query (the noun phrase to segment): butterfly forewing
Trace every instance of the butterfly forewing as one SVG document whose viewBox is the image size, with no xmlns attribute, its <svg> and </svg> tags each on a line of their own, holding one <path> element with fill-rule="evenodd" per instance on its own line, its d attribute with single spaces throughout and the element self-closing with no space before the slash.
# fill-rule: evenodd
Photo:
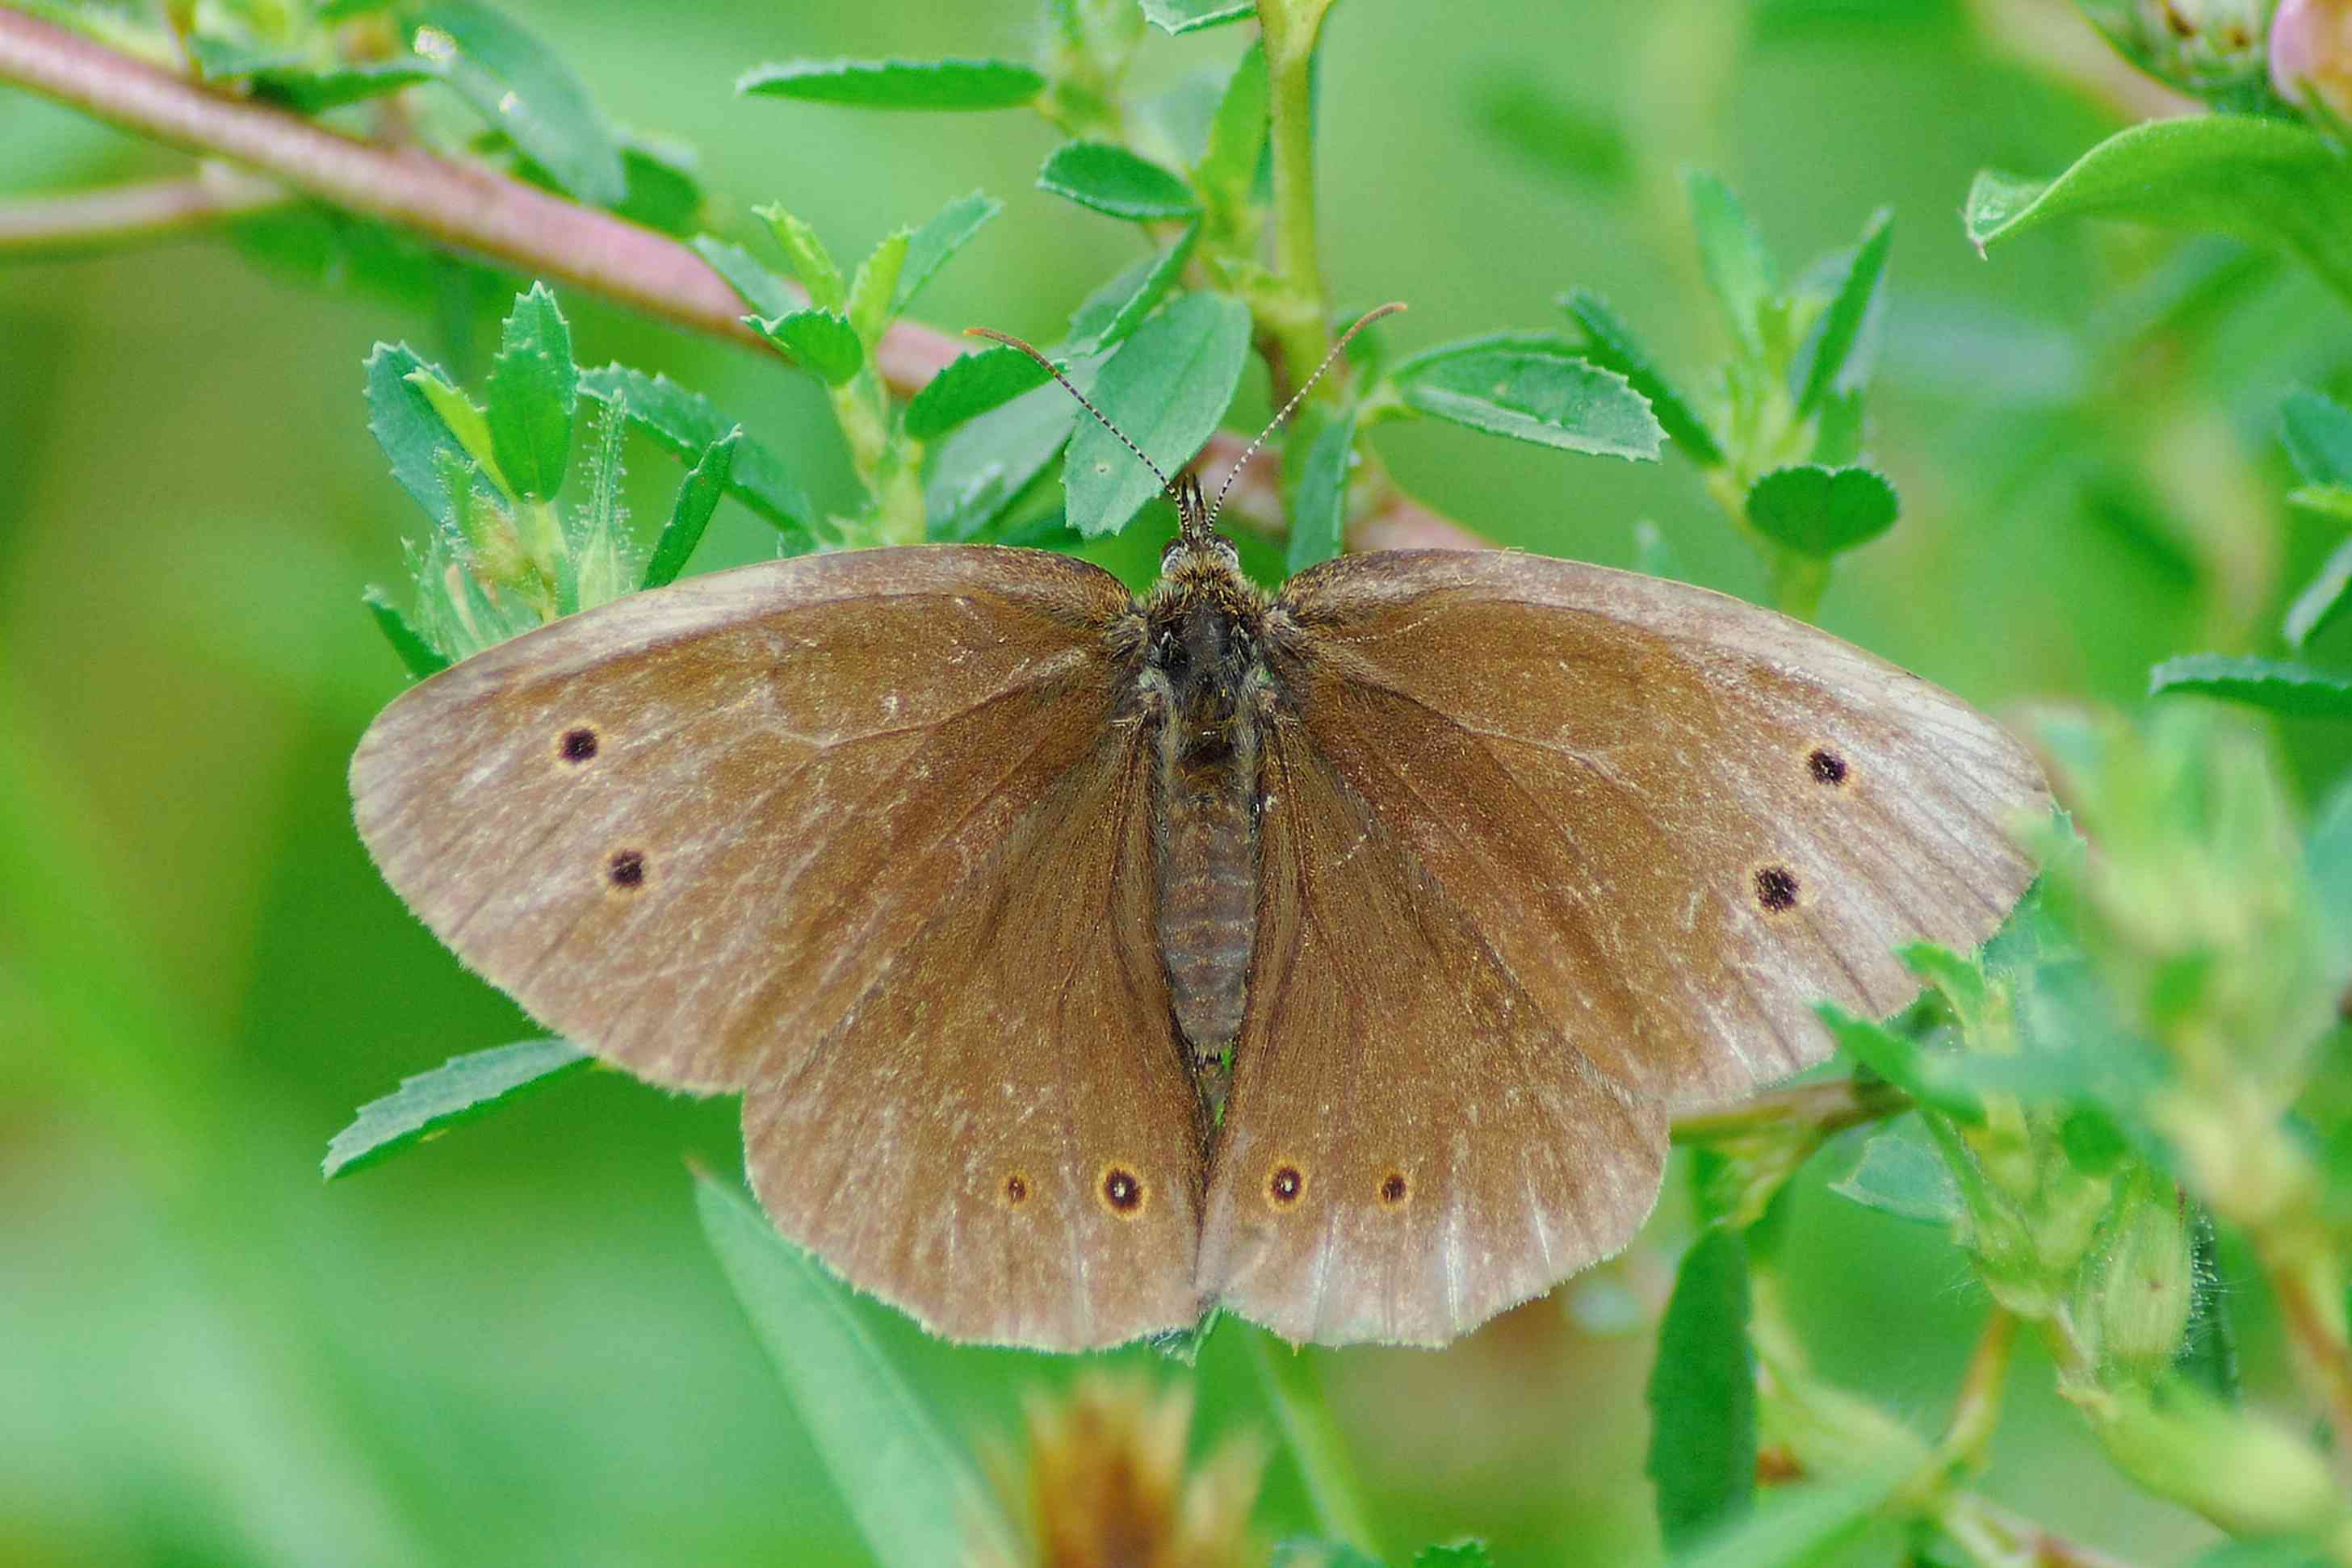
<svg viewBox="0 0 2352 1568">
<path fill-rule="evenodd" d="M 1294 1342 L 1442 1343 L 1624 1245 L 1654 1202 L 1665 1142 L 1663 1112 L 1610 1080 L 1529 1001 L 1456 904 L 1320 756 L 1299 724 L 1276 713 L 1265 740 L 1260 932 L 1233 1096 L 1216 1148 L 1201 1255 L 1204 1291 Z"/>
<path fill-rule="evenodd" d="M 1912 939 L 1970 948 L 1994 931 L 2034 872 L 2004 827 L 2049 803 L 2038 769 L 2018 742 L 1949 694 L 1811 627 L 1706 590 L 1559 560 L 1498 552 L 1426 552 L 1344 557 L 1292 580 L 1271 619 L 1269 666 L 1309 742 L 1477 933 L 1478 941 L 1563 1037 L 1622 1085 L 1680 1106 L 1729 1099 L 1825 1056 L 1830 1045 L 1811 1009 L 1822 998 L 1884 1016 L 1918 988 L 1891 950 Z"/>
<path fill-rule="evenodd" d="M 1091 752 L 1051 787 L 995 859 L 939 903 L 905 983 L 888 977 L 792 1074 L 745 1097 L 745 1146 L 755 1189 L 778 1226 L 848 1276 L 950 1338 L 1059 1350 L 1091 1349 L 1192 1324 L 1201 1313 L 1192 1265 L 1199 1226 L 1202 1136 L 1153 935 L 1150 750 L 1131 721 L 1107 729 Z"/>
</svg>

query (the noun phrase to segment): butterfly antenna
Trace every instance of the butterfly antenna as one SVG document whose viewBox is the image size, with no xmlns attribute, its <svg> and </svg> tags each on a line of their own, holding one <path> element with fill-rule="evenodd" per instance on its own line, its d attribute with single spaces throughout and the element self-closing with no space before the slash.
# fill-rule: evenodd
<svg viewBox="0 0 2352 1568">
<path fill-rule="evenodd" d="M 1251 444 L 1226 476 L 1207 515 L 1206 523 L 1213 524 L 1241 471 L 1271 435 L 1285 423 L 1358 332 L 1375 321 L 1407 309 L 1402 301 L 1393 301 L 1368 310 L 1342 333 L 1320 363 Z"/>
<path fill-rule="evenodd" d="M 987 327 L 970 327 L 965 330 L 967 334 L 991 340 L 1017 350 L 1037 363 L 1094 417 L 1116 437 L 1160 481 L 1163 489 L 1172 496 L 1177 489 L 1164 473 L 1132 439 L 1096 406 L 1045 354 L 1024 340 Z"/>
</svg>

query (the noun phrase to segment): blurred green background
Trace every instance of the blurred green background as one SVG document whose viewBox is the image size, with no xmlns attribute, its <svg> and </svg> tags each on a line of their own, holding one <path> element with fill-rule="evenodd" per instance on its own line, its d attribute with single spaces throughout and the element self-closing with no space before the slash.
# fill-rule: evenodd
<svg viewBox="0 0 2352 1568">
<path fill-rule="evenodd" d="M 399 538 L 421 524 L 366 432 L 359 365 L 374 341 L 405 339 L 467 380 L 484 371 L 496 316 L 457 276 L 440 294 L 378 292 L 216 239 L 0 269 L 0 1564 L 856 1562 L 853 1530 L 703 1243 L 685 1163 L 736 1169 L 735 1111 L 590 1074 L 331 1189 L 317 1161 L 354 1106 L 450 1055 L 536 1032 L 427 937 L 375 877 L 352 832 L 342 772 L 355 739 L 403 676 L 356 598 L 365 582 L 402 583 Z M 2222 243 L 2078 226 L 1978 258 L 1956 215 L 1977 167 L 2050 174 L 2109 129 L 2169 108 L 2057 0 L 1598 0 L 1436 7 L 1348 0 L 1328 26 L 1320 110 L 1326 261 L 1338 300 L 1408 300 L 1393 338 L 1410 347 L 1505 325 L 1557 326 L 1554 294 L 1580 283 L 1605 295 L 1689 381 L 1719 353 L 1675 182 L 1688 163 L 1725 174 L 1791 269 L 1893 205 L 1898 236 L 1872 447 L 1904 494 L 1903 522 L 1847 563 L 1822 609 L 1826 625 L 1983 703 L 2137 700 L 2149 663 L 2184 648 L 2262 649 L 2281 604 L 2329 543 L 2287 513 L 2275 409 L 2290 387 L 2352 385 L 2352 333 L 2341 307 L 2291 267 Z M 1010 209 L 926 295 L 927 317 L 1053 338 L 1068 310 L 1129 257 L 1129 235 L 1029 188 L 1055 134 L 1034 116 L 875 116 L 734 97 L 736 73 L 772 57 L 1026 53 L 1029 3 L 530 4 L 510 6 L 585 75 L 616 120 L 693 144 L 722 220 L 781 198 L 847 254 L 977 185 Z M 1337 1411 L 1393 1546 L 1475 1531 L 1507 1563 L 1642 1561 L 1658 1552 L 1642 1464 L 1652 1323 L 1685 1234 L 1675 1181 L 1632 1254 L 1444 1352 L 1354 1351 L 1321 1357 Z M 1945 1238 L 1822 1193 L 1852 1156 L 1833 1147 L 1798 1195 L 1790 1272 L 1822 1370 L 1935 1429 L 1985 1304 Z M 1654 519 L 1696 579 L 1754 595 L 1761 576 L 1685 467 L 1566 458 L 1435 425 L 1382 428 L 1381 455 L 1415 495 L 1497 541 L 1622 565 L 1638 518 Z M 2211 1534 L 2116 1479 L 2027 1359 L 1986 1489 L 2040 1519 L 2142 1562 L 2179 1562 Z M 565 297 L 581 360 L 668 371 L 793 455 L 820 496 L 846 478 L 819 397 L 773 363 Z M 1024 1390 L 1066 1381 L 1073 1363 L 938 1346 L 878 1308 L 865 1314 L 960 1440 L 1013 1434 Z M 0 91 L 0 180 L 13 195 L 172 171 L 183 163 L 19 93 Z M 1272 1423 L 1244 1344 L 1221 1331 L 1192 1374 L 1143 1351 L 1118 1357 L 1160 1379 L 1197 1379 L 1196 1446 Z M 1228 62 L 1243 40 L 1230 29 L 1146 47 L 1147 84 Z M 1277 1455 L 1258 1515 L 1269 1538 L 1311 1523 L 1297 1477 Z M 697 567 L 767 552 L 761 525 L 730 509 Z M 2250 1391 L 2278 1393 L 2283 1358 L 2260 1319 L 2243 1325 Z M 675 465 L 636 447 L 639 517 L 664 515 Z M 2301 729 L 2286 738 L 2305 778 L 2332 775 L 2341 744 Z M 1581 156 L 1528 127 L 1564 114 L 1585 129 Z"/>
</svg>

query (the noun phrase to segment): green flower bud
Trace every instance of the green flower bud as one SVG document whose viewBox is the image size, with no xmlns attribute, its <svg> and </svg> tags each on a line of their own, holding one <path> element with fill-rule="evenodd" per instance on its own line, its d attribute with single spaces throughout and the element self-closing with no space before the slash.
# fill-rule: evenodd
<svg viewBox="0 0 2352 1568">
<path fill-rule="evenodd" d="M 2325 1460 L 2309 1446 L 2265 1418 L 2221 1404 L 2173 1379 L 2154 1392 L 2119 1391 L 2088 1412 L 2111 1458 L 2128 1475 L 2151 1490 L 2181 1502 L 2234 1535 L 2331 1535 L 2346 1525 L 2346 1505 Z"/>
<path fill-rule="evenodd" d="M 2143 1382 L 2169 1364 L 2186 1331 L 2195 1290 L 2191 1242 L 2181 1196 L 2143 1168 L 2123 1187 L 2102 1238 L 2103 1246 L 2081 1275 L 2073 1316 L 2105 1369 Z"/>
<path fill-rule="evenodd" d="M 2242 102 L 2249 94 L 2262 94 L 2271 14 L 2278 0 L 2081 0 L 2084 9 L 2116 48 L 2137 66 L 2174 87 L 2211 100 Z"/>
</svg>

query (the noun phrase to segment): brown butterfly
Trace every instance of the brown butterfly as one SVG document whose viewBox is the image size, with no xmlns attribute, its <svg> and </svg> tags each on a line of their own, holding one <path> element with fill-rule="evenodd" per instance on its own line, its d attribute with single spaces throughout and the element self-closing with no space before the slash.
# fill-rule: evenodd
<svg viewBox="0 0 2352 1568">
<path fill-rule="evenodd" d="M 1955 697 L 1809 626 L 1713 592 L 1580 563 L 1502 552 L 1394 551 L 1328 561 L 1267 595 L 1245 580 L 1189 474 L 1160 584 L 1141 601 L 1098 568 L 1047 551 L 935 545 L 808 556 L 721 572 L 633 596 L 514 638 L 414 688 L 374 721 L 351 767 L 359 829 L 391 885 L 460 957 L 571 1040 L 655 1084 L 696 1093 L 741 1092 L 749 1178 L 776 1226 L 845 1277 L 951 1339 L 1077 1351 L 1188 1327 L 1220 1305 L 1297 1342 L 1443 1343 L 1625 1245 L 1656 1198 L 1671 1112 L 1735 1100 L 1827 1054 L 1816 999 L 1884 1016 L 1917 989 L 1890 949 L 1915 938 L 1969 948 L 1995 929 L 2033 874 L 2002 824 L 2048 800 L 2027 751 Z"/>
</svg>

